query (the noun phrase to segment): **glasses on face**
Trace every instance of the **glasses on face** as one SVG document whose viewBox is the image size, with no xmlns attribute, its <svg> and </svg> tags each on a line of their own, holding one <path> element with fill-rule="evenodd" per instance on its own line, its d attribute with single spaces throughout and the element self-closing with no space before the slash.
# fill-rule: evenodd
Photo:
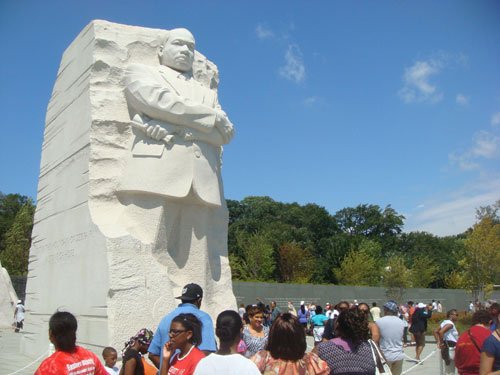
<svg viewBox="0 0 500 375">
<path fill-rule="evenodd" d="M 186 332 L 186 330 L 182 330 L 170 329 L 169 331 L 169 335 L 174 336 L 174 337 L 179 335 L 180 334 L 184 332 Z"/>
</svg>

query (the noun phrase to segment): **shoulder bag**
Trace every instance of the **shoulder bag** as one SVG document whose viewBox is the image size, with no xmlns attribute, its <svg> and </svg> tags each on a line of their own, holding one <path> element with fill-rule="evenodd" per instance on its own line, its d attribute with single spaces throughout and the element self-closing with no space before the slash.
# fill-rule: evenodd
<svg viewBox="0 0 500 375">
<path fill-rule="evenodd" d="M 370 339 L 368 341 L 370 345 L 372 352 L 373 359 L 375 363 L 375 373 L 376 375 L 383 374 L 388 375 L 392 375 L 392 373 L 389 366 L 387 362 L 380 351 L 377 345 Z"/>
</svg>

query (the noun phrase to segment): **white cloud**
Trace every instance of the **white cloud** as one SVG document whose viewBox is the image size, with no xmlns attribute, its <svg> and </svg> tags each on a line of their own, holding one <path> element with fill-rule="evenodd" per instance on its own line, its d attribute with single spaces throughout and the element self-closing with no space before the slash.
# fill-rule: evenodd
<svg viewBox="0 0 500 375">
<path fill-rule="evenodd" d="M 469 98 L 462 94 L 457 94 L 456 97 L 456 103 L 463 106 L 467 106 L 469 103 Z"/>
<path fill-rule="evenodd" d="M 427 61 L 417 61 L 414 65 L 409 68 L 405 68 L 405 72 L 403 78 L 404 86 L 399 92 L 400 97 L 407 103 L 416 102 L 436 102 L 441 100 L 443 95 L 438 89 L 436 85 L 431 83 L 430 78 L 440 73 L 441 70 L 444 65 L 444 62 L 440 60 L 431 60 Z"/>
<path fill-rule="evenodd" d="M 285 65 L 279 69 L 279 74 L 286 79 L 294 82 L 298 83 L 302 82 L 305 78 L 305 66 L 303 62 L 302 54 L 298 45 L 294 44 L 290 44 L 285 54 Z"/>
<path fill-rule="evenodd" d="M 481 131 L 475 134 L 474 141 L 474 145 L 472 149 L 472 154 L 476 156 L 485 158 L 490 159 L 498 157 L 500 153 L 500 138 L 492 133 L 485 131 Z"/>
<path fill-rule="evenodd" d="M 481 130 L 474 135 L 472 146 L 466 151 L 462 153 L 450 153 L 449 158 L 453 164 L 457 164 L 460 169 L 466 171 L 476 169 L 480 169 L 481 166 L 480 161 L 486 159 L 496 159 L 500 157 L 500 137 L 492 132 Z"/>
<path fill-rule="evenodd" d="M 491 125 L 495 127 L 496 126 L 500 125 L 500 112 L 496 112 L 496 113 L 492 115 L 491 121 Z"/>
<path fill-rule="evenodd" d="M 275 35 L 273 31 L 267 28 L 261 24 L 258 24 L 255 31 L 258 38 L 261 39 L 266 39 L 273 38 Z"/>
<path fill-rule="evenodd" d="M 412 215 L 409 215 L 405 224 L 405 231 L 425 231 L 440 236 L 460 234 L 475 223 L 475 211 L 478 207 L 492 204 L 500 198 L 500 179 L 498 176 L 487 180 L 481 180 L 476 183 L 460 189 L 456 191 L 448 192 L 439 197 L 430 198 L 425 204 L 426 208 L 418 211 Z"/>
</svg>

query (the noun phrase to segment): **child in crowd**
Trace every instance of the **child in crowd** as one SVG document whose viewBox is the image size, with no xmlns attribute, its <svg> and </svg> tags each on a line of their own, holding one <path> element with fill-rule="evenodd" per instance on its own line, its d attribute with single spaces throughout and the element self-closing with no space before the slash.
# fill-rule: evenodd
<svg viewBox="0 0 500 375">
<path fill-rule="evenodd" d="M 116 365 L 117 359 L 117 351 L 112 347 L 105 347 L 103 350 L 102 354 L 105 364 L 105 368 L 108 373 L 109 374 L 114 375 L 118 375 L 119 373 L 119 369 Z"/>
</svg>

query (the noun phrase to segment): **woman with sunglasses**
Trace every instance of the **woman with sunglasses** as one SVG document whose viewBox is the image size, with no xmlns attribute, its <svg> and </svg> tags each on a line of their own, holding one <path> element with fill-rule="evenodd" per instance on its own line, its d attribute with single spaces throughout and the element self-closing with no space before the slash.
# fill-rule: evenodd
<svg viewBox="0 0 500 375">
<path fill-rule="evenodd" d="M 160 375 L 177 374 L 189 375 L 193 374 L 196 367 L 200 360 L 206 355 L 196 347 L 201 343 L 201 322 L 192 314 L 187 314 L 180 314 L 173 319 L 170 326 L 169 335 L 170 339 L 163 348 L 162 355 L 162 363 L 160 371 Z"/>
</svg>

